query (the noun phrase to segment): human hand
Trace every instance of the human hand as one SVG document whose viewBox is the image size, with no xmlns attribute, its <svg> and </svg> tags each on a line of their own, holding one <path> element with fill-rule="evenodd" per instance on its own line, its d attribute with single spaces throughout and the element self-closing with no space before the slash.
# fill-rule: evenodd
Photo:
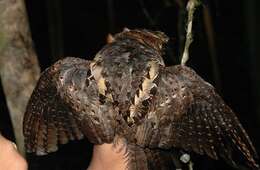
<svg viewBox="0 0 260 170">
<path fill-rule="evenodd" d="M 10 141 L 5 138 L 0 134 L 0 170 L 27 170 L 27 163 L 24 158 L 20 155 L 15 147 L 15 145 Z"/>
<path fill-rule="evenodd" d="M 117 142 L 108 144 L 106 143 L 99 145 L 94 145 L 92 159 L 89 166 L 87 170 L 123 170 L 128 169 L 127 166 L 128 161 L 126 144 L 125 141 L 119 138 L 116 138 L 116 141 Z"/>
</svg>

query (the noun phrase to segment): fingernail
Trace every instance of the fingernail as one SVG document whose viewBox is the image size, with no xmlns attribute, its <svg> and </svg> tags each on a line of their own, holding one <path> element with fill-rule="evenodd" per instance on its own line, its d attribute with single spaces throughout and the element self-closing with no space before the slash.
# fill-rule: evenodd
<svg viewBox="0 0 260 170">
<path fill-rule="evenodd" d="M 13 141 L 12 143 L 14 148 L 17 150 L 17 146 Z"/>
</svg>

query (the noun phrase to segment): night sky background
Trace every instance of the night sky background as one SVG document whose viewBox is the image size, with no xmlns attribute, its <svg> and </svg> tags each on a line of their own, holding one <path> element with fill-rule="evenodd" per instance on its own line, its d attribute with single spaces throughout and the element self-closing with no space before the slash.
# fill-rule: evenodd
<svg viewBox="0 0 260 170">
<path fill-rule="evenodd" d="M 171 38 L 171 50 L 166 61 L 168 65 L 179 63 L 179 59 L 182 52 L 183 43 L 182 36 L 185 26 L 185 17 L 184 6 L 180 5 L 186 3 L 181 0 L 131 0 L 127 1 L 123 0 L 96 0 L 92 1 L 80 0 L 71 1 L 61 0 L 44 0 L 40 1 L 30 0 L 26 0 L 26 4 L 32 36 L 42 71 L 59 59 L 65 56 L 71 56 L 92 59 L 95 55 L 106 43 L 106 37 L 108 33 L 116 33 L 122 31 L 123 27 L 134 28 L 144 28 L 163 31 Z M 191 47 L 190 59 L 187 65 L 191 67 L 201 76 L 207 81 L 214 85 L 229 106 L 236 112 L 239 119 L 251 138 L 259 154 L 260 152 L 260 59 L 260 0 L 203 0 L 204 5 L 197 9 L 194 22 L 194 41 Z M 87 168 L 91 154 L 91 145 L 85 140 L 70 143 L 61 147 L 59 151 L 48 156 L 41 157 L 37 157 L 33 155 L 28 155 L 28 159 L 30 166 L 30 170 L 83 170 Z M 11 123 L 2 88 L 0 88 L 0 107 L 1 111 L 0 118 L 0 130 L 9 140 L 14 140 Z M 222 161 L 214 161 L 204 157 L 198 157 L 195 161 L 195 169 L 204 170 L 231 169 L 227 164 Z"/>
</svg>

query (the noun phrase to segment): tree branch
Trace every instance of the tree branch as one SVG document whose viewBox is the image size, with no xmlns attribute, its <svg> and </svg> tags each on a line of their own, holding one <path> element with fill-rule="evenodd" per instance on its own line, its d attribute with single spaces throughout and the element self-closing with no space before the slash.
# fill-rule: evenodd
<svg viewBox="0 0 260 170">
<path fill-rule="evenodd" d="M 189 0 L 187 4 L 187 7 L 186 8 L 188 12 L 188 20 L 187 25 L 186 40 L 183 54 L 181 62 L 181 65 L 185 65 L 189 58 L 189 49 L 191 42 L 192 44 L 193 38 L 192 31 L 193 19 L 194 13 L 196 9 L 196 7 L 200 5 L 200 4 L 199 0 Z"/>
<path fill-rule="evenodd" d="M 17 145 L 20 152 L 24 153 L 24 140 L 22 131 L 23 127 L 22 128 L 23 117 L 28 100 L 34 88 L 39 76 L 40 72 L 37 59 L 35 52 L 32 47 L 32 42 L 28 24 L 24 1 L 22 0 L 1 0 L 0 3 L 0 74 L 2 82 L 3 88 L 6 98 L 8 107 L 14 130 Z"/>
</svg>

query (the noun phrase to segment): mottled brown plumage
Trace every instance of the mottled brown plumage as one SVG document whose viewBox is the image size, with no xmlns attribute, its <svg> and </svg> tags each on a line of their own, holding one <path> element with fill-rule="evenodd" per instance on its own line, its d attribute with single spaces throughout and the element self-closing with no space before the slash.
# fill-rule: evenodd
<svg viewBox="0 0 260 170">
<path fill-rule="evenodd" d="M 58 144 L 64 144 L 71 140 L 80 139 L 84 136 L 91 142 L 95 144 L 110 143 L 116 143 L 116 139 L 124 139 L 127 147 L 127 153 L 129 168 L 133 170 L 170 169 L 177 166 L 176 157 L 173 152 L 176 148 L 202 155 L 206 155 L 214 159 L 222 158 L 236 166 L 237 161 L 234 156 L 236 152 L 245 162 L 243 163 L 255 170 L 259 168 L 254 159 L 258 156 L 249 138 L 233 112 L 224 102 L 211 85 L 198 76 L 193 70 L 187 67 L 178 65 L 169 67 L 165 67 L 162 57 L 164 50 L 163 45 L 169 40 L 163 33 L 144 30 L 126 30 L 116 35 L 114 41 L 106 46 L 98 52 L 93 61 L 74 58 L 66 58 L 56 63 L 43 72 L 37 86 L 34 91 L 27 107 L 24 120 L 24 132 L 27 151 L 41 155 L 56 151 Z"/>
</svg>

